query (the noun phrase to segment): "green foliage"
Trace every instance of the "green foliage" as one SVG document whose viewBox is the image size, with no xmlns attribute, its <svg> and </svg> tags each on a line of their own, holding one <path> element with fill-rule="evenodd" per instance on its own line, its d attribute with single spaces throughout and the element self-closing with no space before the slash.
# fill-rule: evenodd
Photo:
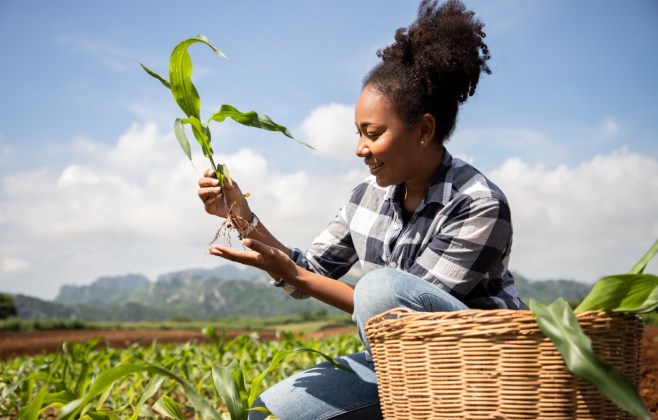
<svg viewBox="0 0 658 420">
<path fill-rule="evenodd" d="M 0 417 L 30 419 L 44 417 L 46 413 L 65 419 L 87 416 L 91 418 L 126 418 L 135 419 L 139 416 L 181 418 L 199 417 L 219 419 L 229 414 L 229 395 L 217 391 L 215 385 L 224 381 L 234 381 L 237 388 L 236 413 L 243 416 L 260 391 L 298 371 L 325 360 L 328 354 L 346 354 L 364 350 L 360 341 L 355 335 L 318 340 L 285 334 L 277 341 L 261 342 L 256 335 L 238 337 L 233 340 L 218 341 L 219 347 L 214 345 L 160 345 L 155 343 L 149 347 L 133 346 L 127 349 L 96 348 L 96 341 L 83 344 L 64 345 L 60 353 L 18 358 L 0 362 Z"/>
<path fill-rule="evenodd" d="M 592 349 L 591 341 L 583 332 L 571 308 L 566 301 L 559 299 L 549 305 L 545 305 L 533 300 L 529 303 L 531 310 L 536 315 L 539 328 L 551 339 L 563 357 L 566 365 L 571 372 L 593 384 L 605 395 L 622 408 L 637 417 L 648 418 L 648 413 L 633 383 L 621 372 L 596 356 Z"/>
<path fill-rule="evenodd" d="M 537 320 L 538 325 L 545 335 L 551 339 L 562 355 L 568 368 L 576 375 L 588 381 L 613 401 L 621 408 L 637 417 L 649 419 L 649 415 L 633 383 L 620 372 L 596 356 L 592 351 L 591 342 L 582 331 L 572 310 L 564 300 L 558 300 L 547 306 L 531 299 L 530 307 Z M 658 240 L 633 267 L 628 274 L 617 275 L 605 277 L 598 281 L 583 301 L 575 310 L 577 312 L 598 310 L 602 311 L 632 313 L 647 313 L 655 311 L 658 306 L 658 277 L 643 273 L 647 264 L 658 252 Z"/>
<path fill-rule="evenodd" d="M 192 160 L 190 143 L 185 132 L 184 125 L 190 125 L 194 137 L 213 168 L 221 185 L 226 181 L 232 183 L 231 179 L 226 166 L 222 164 L 216 165 L 213 159 L 213 150 L 211 144 L 211 132 L 209 126 L 210 121 L 222 122 L 228 117 L 241 124 L 251 127 L 280 132 L 288 137 L 293 138 L 289 130 L 285 127 L 275 123 L 266 115 L 258 113 L 254 111 L 242 112 L 230 105 L 222 105 L 219 111 L 213 113 L 207 121 L 201 122 L 201 103 L 199 94 L 191 79 L 193 68 L 192 61 L 187 48 L 196 43 L 201 43 L 210 47 L 217 56 L 224 57 L 226 56 L 212 44 L 203 34 L 196 37 L 181 41 L 172 51 L 169 64 L 169 80 L 140 63 L 142 67 L 147 73 L 161 82 L 166 88 L 170 89 L 174 99 L 187 118 L 177 118 L 174 123 L 174 132 L 181 147 L 188 159 Z M 307 143 L 297 142 L 309 147 Z"/>
<path fill-rule="evenodd" d="M 17 315 L 17 310 L 12 296 L 0 292 L 0 319 L 5 319 Z"/>
<path fill-rule="evenodd" d="M 54 303 L 19 295 L 15 298 L 21 319 L 36 318 L 78 319 L 87 322 L 151 322 L 175 319 L 202 320 L 228 319 L 232 317 L 251 318 L 294 317 L 303 312 L 306 320 L 321 319 L 324 310 L 328 316 L 336 315 L 340 311 L 314 299 L 298 301 L 270 286 L 268 274 L 255 269 L 238 270 L 231 266 L 224 266 L 211 270 L 187 270 L 164 274 L 154 283 L 141 276 L 106 277 L 84 286 L 67 286 L 61 290 Z M 107 296 L 107 304 L 99 303 Z"/>
</svg>

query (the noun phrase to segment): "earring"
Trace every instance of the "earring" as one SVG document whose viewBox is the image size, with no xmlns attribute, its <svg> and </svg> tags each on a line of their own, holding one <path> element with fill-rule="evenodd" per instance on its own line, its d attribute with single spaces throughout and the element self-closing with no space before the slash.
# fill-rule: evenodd
<svg viewBox="0 0 658 420">
<path fill-rule="evenodd" d="M 420 140 L 420 144 L 423 145 L 425 143 L 424 140 Z"/>
</svg>

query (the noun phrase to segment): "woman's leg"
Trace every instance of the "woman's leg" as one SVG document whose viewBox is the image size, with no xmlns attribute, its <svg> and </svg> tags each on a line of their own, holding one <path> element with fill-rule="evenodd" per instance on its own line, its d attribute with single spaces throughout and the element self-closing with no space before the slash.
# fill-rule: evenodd
<svg viewBox="0 0 658 420">
<path fill-rule="evenodd" d="M 292 376 L 276 384 L 261 394 L 254 404 L 255 407 L 264 406 L 282 420 L 309 420 L 338 419 L 347 420 L 378 419 L 382 418 L 380 409 L 373 363 L 367 359 L 363 352 L 337 358 L 338 362 L 348 366 L 353 372 L 333 367 L 330 363 L 326 362 Z M 249 420 L 262 419 L 266 416 L 258 411 L 252 411 L 249 416 Z"/>
<path fill-rule="evenodd" d="M 355 287 L 354 298 L 354 309 L 353 318 L 356 323 L 360 337 L 369 351 L 370 347 L 366 337 L 365 326 L 369 319 L 390 309 L 403 307 L 420 312 L 431 312 L 454 311 L 468 309 L 466 305 L 448 293 L 420 278 L 400 270 L 388 268 L 384 268 L 370 271 L 360 279 Z"/>
<path fill-rule="evenodd" d="M 296 419 L 304 420 L 309 419 L 378 419 L 382 417 L 380 408 L 373 362 L 366 353 L 358 353 L 349 356 L 339 357 L 338 361 L 348 365 L 355 373 L 335 368 L 329 363 L 323 363 L 286 379 L 267 390 L 256 400 L 254 406 L 265 406 L 275 415 L 283 420 Z M 446 292 L 417 277 L 399 270 L 385 268 L 372 271 L 361 278 L 355 288 L 355 307 L 353 316 L 362 340 L 370 350 L 365 333 L 365 325 L 370 318 L 390 309 L 398 307 L 405 307 L 415 311 L 451 311 L 468 309 L 464 304 Z M 249 419 L 262 419 L 266 416 L 255 411 L 250 413 Z"/>
</svg>

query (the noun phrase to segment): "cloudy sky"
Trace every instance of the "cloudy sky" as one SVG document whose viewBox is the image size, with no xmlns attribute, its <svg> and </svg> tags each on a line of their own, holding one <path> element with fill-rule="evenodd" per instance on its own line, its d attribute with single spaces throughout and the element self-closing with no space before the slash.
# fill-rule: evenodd
<svg viewBox="0 0 658 420">
<path fill-rule="evenodd" d="M 166 75 L 171 48 L 184 39 L 203 33 L 229 57 L 221 60 L 202 44 L 190 48 L 205 117 L 225 103 L 266 114 L 291 129 L 296 138 L 315 145 L 313 152 L 278 134 L 251 129 L 229 122 L 211 126 L 216 160 L 226 163 L 245 191 L 251 192 L 250 205 L 283 242 L 304 249 L 336 213 L 350 189 L 368 174 L 354 152 L 353 108 L 363 75 L 377 62 L 375 52 L 392 41 L 395 29 L 414 21 L 417 2 L 396 0 L 196 1 L 193 8 L 179 1 L 159 0 L 99 2 L 73 1 L 0 0 L 0 291 L 54 299 L 61 284 L 88 284 L 100 276 L 142 273 L 155 280 L 159 274 L 188 268 L 217 266 L 221 261 L 203 254 L 220 221 L 205 214 L 196 194 L 196 181 L 207 162 L 198 152 L 190 165 L 172 135 L 172 120 L 181 115 L 167 90 L 141 70 L 138 61 Z M 448 146 L 451 153 L 472 163 L 502 187 L 511 203 L 516 233 L 510 268 L 532 279 L 568 278 L 591 283 L 603 275 L 627 271 L 658 237 L 658 85 L 655 76 L 658 65 L 658 5 L 654 0 L 616 1 L 522 0 L 472 1 L 466 2 L 485 22 L 493 74 L 482 78 L 477 94 L 461 109 L 458 127 Z M 658 272 L 655 261 L 649 271 Z"/>
</svg>

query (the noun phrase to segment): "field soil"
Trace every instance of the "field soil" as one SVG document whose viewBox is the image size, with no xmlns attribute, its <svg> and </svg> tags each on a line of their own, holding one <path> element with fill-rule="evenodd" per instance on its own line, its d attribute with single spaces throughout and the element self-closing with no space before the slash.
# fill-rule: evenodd
<svg viewBox="0 0 658 420">
<path fill-rule="evenodd" d="M 64 331 L 47 331 L 20 333 L 0 333 L 0 360 L 11 358 L 22 355 L 32 355 L 47 352 L 57 352 L 62 342 L 75 343 L 83 343 L 95 338 L 99 338 L 99 346 L 118 347 L 126 347 L 136 343 L 144 345 L 149 345 L 155 340 L 160 343 L 194 342 L 201 343 L 211 343 L 210 339 L 198 331 L 146 330 L 68 330 Z M 641 357 L 642 362 L 641 371 L 640 394 L 645 404 L 650 411 L 652 419 L 658 420 L 658 327 L 646 327 L 644 336 Z M 305 337 L 325 338 L 333 335 L 354 333 L 354 327 L 347 326 L 328 329 L 304 334 Z M 262 340 L 270 340 L 276 337 L 275 333 L 270 331 L 258 332 Z M 232 331 L 227 333 L 230 338 L 250 332 L 244 331 Z"/>
</svg>

